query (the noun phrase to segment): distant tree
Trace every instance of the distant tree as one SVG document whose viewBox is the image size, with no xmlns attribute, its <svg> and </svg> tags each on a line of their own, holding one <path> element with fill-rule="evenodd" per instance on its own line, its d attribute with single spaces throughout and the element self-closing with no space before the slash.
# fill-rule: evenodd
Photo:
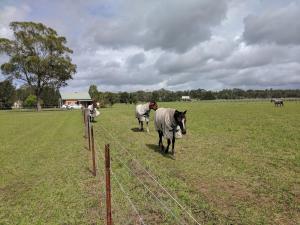
<svg viewBox="0 0 300 225">
<path fill-rule="evenodd" d="M 34 94 L 34 90 L 33 90 L 27 85 L 23 85 L 17 89 L 16 92 L 16 96 L 17 100 L 19 100 L 23 102 L 25 101 L 25 100 L 30 94 Z"/>
<path fill-rule="evenodd" d="M 124 92 L 120 93 L 120 103 L 127 103 L 125 104 L 129 103 L 129 94 L 127 92 Z"/>
<path fill-rule="evenodd" d="M 89 90 L 90 97 L 95 100 L 96 98 L 97 100 L 99 92 L 96 85 L 90 85 Z"/>
<path fill-rule="evenodd" d="M 50 87 L 45 87 L 41 95 L 41 97 L 43 104 L 44 108 L 46 105 L 47 107 L 52 106 L 58 106 L 59 104 L 60 94 L 58 90 L 53 87 L 48 86 Z"/>
<path fill-rule="evenodd" d="M 214 94 L 210 91 L 206 91 L 203 95 L 201 99 L 202 100 L 215 100 L 216 98 Z"/>
<path fill-rule="evenodd" d="M 15 95 L 16 93 L 15 88 L 12 83 L 12 82 L 8 80 L 3 80 L 5 81 L 0 82 L 0 108 L 11 108 L 13 104 L 15 99 Z"/>
<path fill-rule="evenodd" d="M 4 75 L 6 75 L 13 79 L 17 79 L 25 82 L 33 89 L 37 99 L 37 111 L 41 110 L 41 95 L 46 86 L 53 86 L 57 89 L 67 85 L 66 81 L 72 79 L 72 75 L 76 72 L 76 65 L 72 64 L 69 55 L 72 51 L 70 48 L 66 47 L 66 38 L 58 35 L 56 31 L 49 27 L 48 27 L 41 23 L 27 22 L 12 22 L 9 27 L 13 30 L 14 40 L 0 38 L 0 53 L 4 53 L 9 56 L 9 61 L 1 65 L 1 69 Z"/>
<path fill-rule="evenodd" d="M 112 106 L 114 106 L 112 105 L 116 103 L 116 102 L 114 94 L 110 92 L 108 92 L 107 94 L 106 92 L 105 100 L 106 98 L 106 103 L 107 101 L 109 105 Z"/>
<path fill-rule="evenodd" d="M 136 104 L 137 102 L 137 98 L 136 93 L 129 93 L 129 103 L 132 104 Z"/>
<path fill-rule="evenodd" d="M 153 91 L 152 94 L 151 98 L 152 100 L 153 101 L 157 101 L 155 102 L 159 101 L 159 93 L 157 91 Z"/>
<path fill-rule="evenodd" d="M 23 106 L 24 105 L 26 107 L 36 107 L 37 103 L 37 97 L 34 95 L 29 95 L 24 102 Z"/>
</svg>

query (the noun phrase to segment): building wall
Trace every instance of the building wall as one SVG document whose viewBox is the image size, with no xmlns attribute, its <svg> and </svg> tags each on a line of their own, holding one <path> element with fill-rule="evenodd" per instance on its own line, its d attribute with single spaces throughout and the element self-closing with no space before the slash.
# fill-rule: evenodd
<svg viewBox="0 0 300 225">
<path fill-rule="evenodd" d="M 62 104 L 65 105 L 71 105 L 78 104 L 78 105 L 80 104 L 84 106 L 85 107 L 87 107 L 90 103 L 91 105 L 92 100 L 88 101 L 84 101 L 76 99 L 68 99 L 66 100 L 62 100 Z"/>
<path fill-rule="evenodd" d="M 78 104 L 78 100 L 73 99 L 69 99 L 67 100 L 63 100 L 63 104 L 66 105 L 71 105 Z"/>
</svg>

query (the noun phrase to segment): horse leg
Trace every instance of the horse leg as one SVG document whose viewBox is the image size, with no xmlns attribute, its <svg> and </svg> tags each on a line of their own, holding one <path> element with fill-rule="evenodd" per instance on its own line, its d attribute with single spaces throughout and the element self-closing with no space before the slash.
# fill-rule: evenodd
<svg viewBox="0 0 300 225">
<path fill-rule="evenodd" d="M 158 131 L 159 139 L 158 145 L 160 148 L 161 144 L 161 140 L 160 131 Z"/>
<path fill-rule="evenodd" d="M 174 156 L 175 152 L 174 148 L 175 144 L 175 134 L 173 134 L 172 143 L 172 153 Z"/>
<path fill-rule="evenodd" d="M 139 121 L 141 122 L 141 126 L 140 130 L 143 131 L 143 121 Z"/>
<path fill-rule="evenodd" d="M 169 153 L 168 152 L 171 141 L 171 139 L 167 139 L 167 147 L 165 151 L 165 153 Z"/>
<path fill-rule="evenodd" d="M 158 131 L 159 135 L 159 146 L 161 147 L 161 151 L 164 151 L 164 146 L 163 145 L 162 138 L 163 134 L 162 131 Z"/>
<path fill-rule="evenodd" d="M 149 132 L 148 120 L 146 123 L 147 129 L 146 127 L 148 134 Z"/>
</svg>

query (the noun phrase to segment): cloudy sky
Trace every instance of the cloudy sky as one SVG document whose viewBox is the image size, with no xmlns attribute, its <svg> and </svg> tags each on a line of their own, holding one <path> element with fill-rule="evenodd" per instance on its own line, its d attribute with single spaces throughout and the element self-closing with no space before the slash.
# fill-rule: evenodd
<svg viewBox="0 0 300 225">
<path fill-rule="evenodd" d="M 65 90 L 71 90 L 82 91 L 87 90 L 90 84 L 96 84 L 101 91 L 119 91 L 150 90 L 165 88 L 172 90 L 178 90 L 202 88 L 213 90 L 236 87 L 246 89 L 255 88 L 259 89 L 272 88 L 300 88 L 300 0 L 171 0 L 38 0 L 0 0 L 0 36 L 10 38 L 9 21 L 30 21 L 41 22 L 57 30 L 59 34 L 67 38 L 69 47 L 74 50 L 73 61 L 77 66 L 77 72 Z M 6 59 L 0 55 L 0 64 Z M 4 78 L 0 73 L 0 79 Z"/>
</svg>

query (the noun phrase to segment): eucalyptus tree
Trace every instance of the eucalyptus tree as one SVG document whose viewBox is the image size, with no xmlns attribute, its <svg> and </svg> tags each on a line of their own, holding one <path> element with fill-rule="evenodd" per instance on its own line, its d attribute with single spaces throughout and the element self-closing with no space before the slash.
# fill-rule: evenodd
<svg viewBox="0 0 300 225">
<path fill-rule="evenodd" d="M 10 22 L 10 28 L 12 29 L 14 38 L 12 40 L 0 37 L 0 53 L 5 53 L 8 57 L 8 61 L 1 65 L 2 73 L 12 79 L 20 80 L 26 82 L 32 89 L 37 98 L 37 110 L 41 110 L 41 95 L 46 87 L 52 87 L 59 88 L 67 85 L 66 81 L 72 79 L 72 75 L 76 72 L 76 65 L 72 63 L 70 55 L 74 52 L 66 46 L 67 41 L 65 37 L 59 36 L 55 30 L 41 23 L 27 22 Z"/>
</svg>

